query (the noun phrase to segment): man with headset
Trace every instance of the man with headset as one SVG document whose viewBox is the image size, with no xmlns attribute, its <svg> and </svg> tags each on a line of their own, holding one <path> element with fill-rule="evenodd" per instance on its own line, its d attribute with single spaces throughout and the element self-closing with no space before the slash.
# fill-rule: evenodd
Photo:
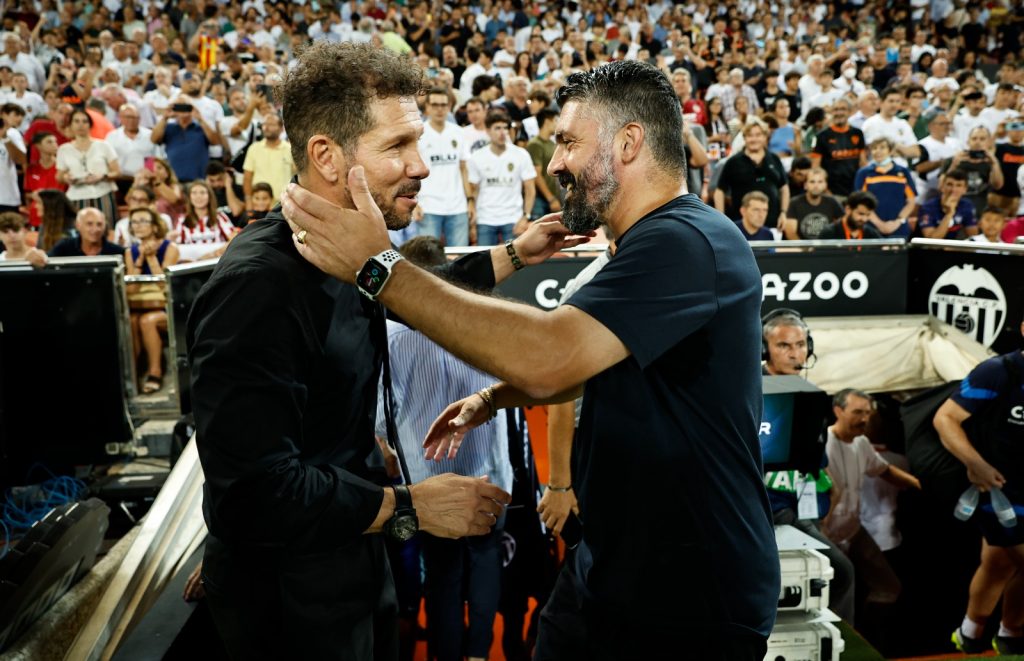
<svg viewBox="0 0 1024 661">
<path fill-rule="evenodd" d="M 824 470 L 827 465 L 827 457 L 823 456 L 821 470 L 816 474 L 801 474 L 797 471 L 770 471 L 764 474 L 775 525 L 790 525 L 827 545 L 821 552 L 827 556 L 835 572 L 830 585 L 830 609 L 852 624 L 854 616 L 854 570 L 851 560 L 821 531 L 821 521 L 830 513 L 832 482 Z M 814 343 L 808 326 L 799 312 L 788 308 L 776 308 L 762 317 L 762 373 L 767 376 L 800 375 L 814 356 Z M 799 516 L 798 485 L 810 480 L 815 483 L 816 506 L 809 509 L 817 511 L 818 517 L 803 518 Z"/>
<path fill-rule="evenodd" d="M 776 308 L 762 317 L 762 358 L 764 362 L 762 370 L 764 375 L 799 375 L 803 370 L 808 368 L 808 362 L 814 354 L 813 343 L 809 328 L 798 311 L 787 308 Z"/>
</svg>

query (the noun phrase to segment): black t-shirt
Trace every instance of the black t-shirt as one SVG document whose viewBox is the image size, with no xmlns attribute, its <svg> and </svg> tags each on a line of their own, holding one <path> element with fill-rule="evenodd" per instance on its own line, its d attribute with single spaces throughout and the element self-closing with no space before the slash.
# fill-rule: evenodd
<svg viewBox="0 0 1024 661">
<path fill-rule="evenodd" d="M 632 355 L 587 381 L 574 455 L 573 478 L 583 517 L 583 542 L 578 548 L 576 568 L 596 606 L 613 616 L 656 629 L 700 634 L 771 633 L 780 588 L 779 563 L 768 501 L 762 479 L 763 469 L 757 432 L 761 416 L 761 279 L 751 250 L 733 223 L 688 193 L 647 214 L 619 239 L 617 252 L 607 265 L 567 302 L 599 321 L 623 342 Z"/>
<path fill-rule="evenodd" d="M 990 177 L 993 167 L 991 161 L 987 158 L 977 160 L 965 158 L 958 164 L 956 169 L 963 171 L 967 176 L 967 189 L 965 197 L 971 201 L 979 218 L 987 207 L 987 196 L 990 190 Z M 952 159 L 946 159 L 941 168 L 941 173 L 945 174 L 952 163 Z"/>
<path fill-rule="evenodd" d="M 769 198 L 768 224 L 774 226 L 781 212 L 781 187 L 788 184 L 788 178 L 780 159 L 775 154 L 767 152 L 759 164 L 755 164 L 743 151 L 729 158 L 722 167 L 718 184 L 720 188 L 730 196 L 730 203 L 727 207 L 727 215 L 734 220 L 740 220 L 739 209 L 744 195 L 754 190 L 764 192 Z"/>
<path fill-rule="evenodd" d="M 964 50 L 970 52 L 976 52 L 980 50 L 981 41 L 985 34 L 985 27 L 977 23 L 968 23 L 960 28 L 960 34 L 964 40 Z"/>
<path fill-rule="evenodd" d="M 866 147 L 863 134 L 861 130 L 848 125 L 842 129 L 832 126 L 820 132 L 817 137 L 813 152 L 821 157 L 820 165 L 827 172 L 829 189 L 834 195 L 847 196 L 852 192 L 856 173 L 860 167 L 861 157 Z"/>
<path fill-rule="evenodd" d="M 877 68 L 874 69 L 873 86 L 876 91 L 880 93 L 887 87 L 890 80 L 897 75 L 896 74 L 895 70 L 887 65 L 881 69 Z"/>
<path fill-rule="evenodd" d="M 1008 142 L 996 144 L 996 158 L 1000 163 L 1004 179 L 1004 185 L 995 192 L 1006 197 L 1019 197 L 1020 191 L 1017 181 L 1017 172 L 1024 160 L 1024 144 L 1015 145 Z"/>
<path fill-rule="evenodd" d="M 1000 397 L 1005 397 L 999 404 L 999 410 L 985 412 L 995 417 L 987 428 L 990 434 L 984 457 L 1005 475 L 1008 485 L 1012 485 L 1017 493 L 1024 496 L 1024 399 L 1024 385 L 1018 383 L 1012 392 L 1008 392 L 1012 377 L 1003 362 L 1003 356 L 997 356 L 984 361 L 974 368 L 962 382 L 960 390 L 952 396 L 953 401 L 972 414 L 980 413 Z M 1024 374 L 1024 353 L 1017 351 L 1007 355 L 1015 365 L 1019 374 Z"/>
<path fill-rule="evenodd" d="M 802 114 L 802 100 L 800 94 L 788 95 L 790 94 L 784 94 L 779 98 L 786 98 L 790 105 L 790 109 L 789 122 L 797 122 Z"/>
<path fill-rule="evenodd" d="M 821 233 L 844 215 L 844 209 L 834 197 L 824 194 L 817 205 L 812 205 L 805 194 L 792 198 L 786 213 L 787 217 L 796 219 L 799 239 L 817 239 Z"/>
<path fill-rule="evenodd" d="M 86 256 L 81 247 L 81 238 L 76 236 L 63 239 L 54 245 L 47 254 L 52 257 L 81 257 Z M 115 244 L 103 239 L 101 250 L 99 255 L 106 256 L 111 256 L 124 255 L 125 247 Z"/>
<path fill-rule="evenodd" d="M 413 53 L 418 53 L 420 44 L 428 42 L 431 38 L 431 29 L 427 28 L 418 39 L 413 39 L 413 34 L 419 31 L 420 25 L 411 21 L 407 18 L 403 18 L 402 23 L 405 29 L 406 33 L 405 39 L 411 48 Z"/>
</svg>

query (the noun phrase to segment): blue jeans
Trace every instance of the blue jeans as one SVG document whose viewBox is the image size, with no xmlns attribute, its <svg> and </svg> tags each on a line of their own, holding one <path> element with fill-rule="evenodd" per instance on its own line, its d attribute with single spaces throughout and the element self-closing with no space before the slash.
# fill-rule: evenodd
<svg viewBox="0 0 1024 661">
<path fill-rule="evenodd" d="M 410 223 L 406 228 L 398 230 L 388 230 L 389 235 L 393 245 L 400 247 L 407 241 L 415 237 L 420 233 L 420 229 L 417 223 Z"/>
<path fill-rule="evenodd" d="M 468 213 L 445 215 L 424 213 L 423 217 L 419 224 L 419 231 L 421 235 L 429 235 L 443 241 L 446 246 L 469 246 L 469 236 Z"/>
<path fill-rule="evenodd" d="M 500 225 L 485 225 L 477 223 L 477 245 L 482 246 L 493 246 L 515 238 L 513 232 L 515 223 Z"/>
</svg>

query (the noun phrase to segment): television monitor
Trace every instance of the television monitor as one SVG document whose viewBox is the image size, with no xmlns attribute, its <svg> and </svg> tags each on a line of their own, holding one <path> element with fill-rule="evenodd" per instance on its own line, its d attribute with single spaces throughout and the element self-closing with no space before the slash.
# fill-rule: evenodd
<svg viewBox="0 0 1024 661">
<path fill-rule="evenodd" d="M 759 438 L 765 470 L 769 471 L 790 470 L 813 472 L 820 468 L 825 446 L 824 432 L 830 409 L 831 398 L 823 391 L 806 380 L 796 376 L 763 376 L 763 411 L 759 431 Z"/>
</svg>

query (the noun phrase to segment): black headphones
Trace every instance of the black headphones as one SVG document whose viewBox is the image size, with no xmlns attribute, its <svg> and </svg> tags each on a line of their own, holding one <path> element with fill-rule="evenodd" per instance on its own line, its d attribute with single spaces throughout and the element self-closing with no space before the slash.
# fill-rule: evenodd
<svg viewBox="0 0 1024 661">
<path fill-rule="evenodd" d="M 792 317 L 799 321 L 797 325 L 805 331 L 807 348 L 807 359 L 808 363 L 814 354 L 814 342 L 809 327 L 804 320 L 800 312 L 790 308 L 779 307 L 772 310 L 766 314 L 761 318 L 762 332 L 762 361 L 767 362 L 770 358 L 769 346 L 764 336 L 764 328 L 770 321 L 783 316 L 787 316 Z"/>
</svg>

